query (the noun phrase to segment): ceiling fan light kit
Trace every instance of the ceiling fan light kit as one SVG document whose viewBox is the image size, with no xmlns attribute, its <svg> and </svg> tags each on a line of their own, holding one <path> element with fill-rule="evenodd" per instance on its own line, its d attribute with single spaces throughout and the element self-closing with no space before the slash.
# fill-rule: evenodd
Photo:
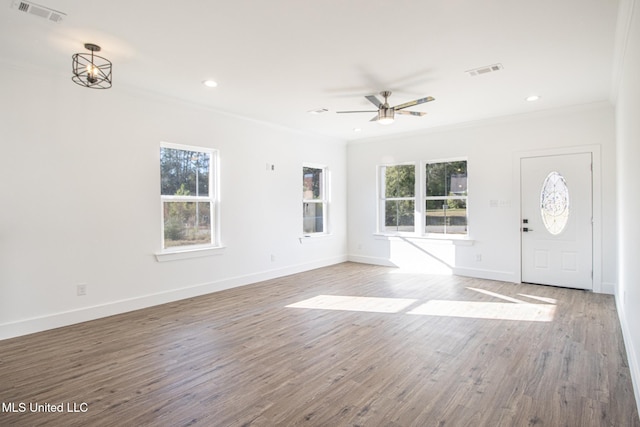
<svg viewBox="0 0 640 427">
<path fill-rule="evenodd" d="M 379 124 L 386 125 L 393 123 L 395 118 L 395 113 L 406 115 L 418 116 L 422 116 L 426 115 L 426 112 L 407 111 L 403 109 L 435 100 L 435 98 L 429 96 L 390 107 L 388 103 L 388 98 L 391 94 L 391 91 L 384 91 L 379 94 L 384 98 L 384 102 L 381 102 L 375 95 L 369 95 L 365 96 L 366 99 L 376 106 L 379 110 L 351 111 L 337 111 L 337 113 L 360 113 L 369 112 L 378 113 L 369 121 L 377 121 Z"/>
<path fill-rule="evenodd" d="M 386 125 L 390 124 L 394 122 L 394 110 L 391 108 L 383 108 L 378 111 L 378 114 L 377 119 L 378 123 L 382 125 Z"/>
</svg>

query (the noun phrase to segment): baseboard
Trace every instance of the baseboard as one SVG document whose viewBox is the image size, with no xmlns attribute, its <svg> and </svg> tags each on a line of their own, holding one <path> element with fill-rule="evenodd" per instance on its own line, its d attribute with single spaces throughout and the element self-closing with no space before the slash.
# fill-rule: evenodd
<svg viewBox="0 0 640 427">
<path fill-rule="evenodd" d="M 616 291 L 616 283 L 602 282 L 601 284 L 601 288 L 600 293 L 612 295 L 615 295 Z"/>
<path fill-rule="evenodd" d="M 344 255 L 301 264 L 294 265 L 241 276 L 232 277 L 221 280 L 139 297 L 111 302 L 43 316 L 11 322 L 0 325 L 0 340 L 7 339 L 57 328 L 141 309 L 233 288 L 315 269 L 348 261 L 348 256 Z"/>
<path fill-rule="evenodd" d="M 621 297 L 616 292 L 615 297 L 616 306 L 620 323 L 628 361 L 632 383 L 633 384 L 636 406 L 640 412 L 640 362 L 638 358 L 640 356 L 634 347 L 623 306 L 619 298 Z"/>
<path fill-rule="evenodd" d="M 453 274 L 463 276 L 477 278 L 515 283 L 516 282 L 520 282 L 519 278 L 517 278 L 515 273 L 511 272 L 494 270 L 485 269 L 465 268 L 461 268 L 457 267 L 453 269 Z"/>
<path fill-rule="evenodd" d="M 376 265 L 391 267 L 398 267 L 392 262 L 386 258 L 375 257 L 355 255 L 348 255 L 348 261 L 365 264 L 369 264 Z"/>
</svg>

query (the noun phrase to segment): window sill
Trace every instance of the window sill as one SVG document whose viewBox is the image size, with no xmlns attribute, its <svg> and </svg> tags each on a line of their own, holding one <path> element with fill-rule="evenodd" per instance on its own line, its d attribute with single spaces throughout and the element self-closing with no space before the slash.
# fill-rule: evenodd
<svg viewBox="0 0 640 427">
<path fill-rule="evenodd" d="M 199 248 L 179 250 L 168 252 L 155 253 L 156 260 L 159 262 L 164 262 L 187 259 L 197 258 L 224 254 L 225 247 L 208 247 L 206 248 Z"/>
<path fill-rule="evenodd" d="M 476 240 L 471 239 L 467 236 L 432 236 L 408 234 L 394 234 L 374 233 L 374 238 L 381 240 L 424 240 L 434 242 L 449 243 L 458 246 L 472 246 Z"/>
<path fill-rule="evenodd" d="M 317 233 L 315 234 L 306 234 L 300 237 L 299 238 L 300 243 L 303 244 L 309 242 L 321 240 L 333 237 L 333 235 L 329 233 Z"/>
</svg>

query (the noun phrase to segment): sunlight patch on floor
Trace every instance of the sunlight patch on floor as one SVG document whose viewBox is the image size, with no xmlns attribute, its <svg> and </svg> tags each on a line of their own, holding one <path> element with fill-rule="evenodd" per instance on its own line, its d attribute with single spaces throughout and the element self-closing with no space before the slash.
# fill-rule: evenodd
<svg viewBox="0 0 640 427">
<path fill-rule="evenodd" d="M 477 288 L 467 287 L 467 289 L 472 290 L 476 292 L 491 296 L 511 302 L 520 304 L 521 303 L 525 303 L 526 305 L 526 302 L 515 298 L 509 297 L 505 295 L 482 289 Z"/>
<path fill-rule="evenodd" d="M 557 300 L 553 298 L 542 297 L 529 295 L 525 294 L 518 294 L 518 295 L 533 299 L 551 304 L 556 304 L 557 302 Z"/>
<path fill-rule="evenodd" d="M 419 306 L 408 312 L 408 314 L 438 316 L 471 318 L 526 321 L 551 322 L 554 317 L 556 306 L 547 304 L 508 303 L 464 301 L 431 300 L 424 304 Z"/>
<path fill-rule="evenodd" d="M 407 314 L 418 315 L 468 318 L 524 321 L 549 322 L 554 319 L 556 308 L 556 299 L 523 294 L 518 295 L 527 298 L 534 299 L 545 303 L 532 303 L 480 288 L 467 287 L 467 289 L 508 302 L 467 301 L 451 300 L 430 300 L 420 305 L 419 299 L 391 298 L 352 296 L 328 295 L 321 295 L 285 306 L 289 308 L 298 308 L 351 311 L 387 313 L 398 313 L 403 312 Z M 416 307 L 409 310 L 412 305 Z"/>
<path fill-rule="evenodd" d="M 319 295 L 318 296 L 285 306 L 289 308 L 300 308 L 319 309 L 334 310 L 359 311 L 385 313 L 397 313 L 405 309 L 418 300 L 412 299 L 371 297 L 349 296 Z"/>
</svg>

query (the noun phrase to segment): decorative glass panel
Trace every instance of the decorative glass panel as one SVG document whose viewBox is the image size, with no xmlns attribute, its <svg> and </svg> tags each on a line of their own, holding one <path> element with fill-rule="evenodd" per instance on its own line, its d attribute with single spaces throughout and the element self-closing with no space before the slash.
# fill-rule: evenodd
<svg viewBox="0 0 640 427">
<path fill-rule="evenodd" d="M 549 174 L 544 181 L 542 186 L 540 200 L 541 214 L 543 222 L 547 230 L 553 235 L 558 235 L 563 231 L 568 221 L 570 210 L 570 204 L 569 191 L 564 177 L 559 173 L 554 171 Z"/>
</svg>

